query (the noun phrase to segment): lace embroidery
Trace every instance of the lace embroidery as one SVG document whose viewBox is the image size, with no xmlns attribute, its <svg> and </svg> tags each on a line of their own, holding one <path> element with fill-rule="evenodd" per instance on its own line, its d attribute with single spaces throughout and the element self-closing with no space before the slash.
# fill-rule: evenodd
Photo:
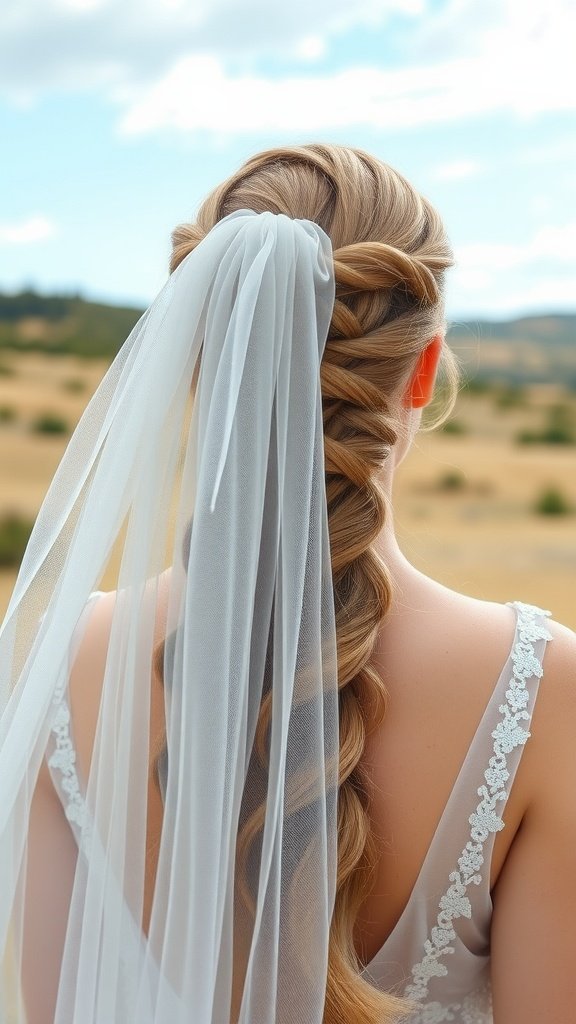
<svg viewBox="0 0 576 1024">
<path fill-rule="evenodd" d="M 493 1015 L 492 992 L 490 982 L 488 982 L 476 991 L 471 993 L 464 998 L 462 1005 L 461 1020 L 462 1024 L 488 1024 L 493 1021 Z"/>
<path fill-rule="evenodd" d="M 499 706 L 502 718 L 491 734 L 494 740 L 494 752 L 484 773 L 485 783 L 476 791 L 481 798 L 475 812 L 468 817 L 471 828 L 470 837 L 458 861 L 458 868 L 449 875 L 450 886 L 440 901 L 437 921 L 424 945 L 424 958 L 411 969 L 413 981 L 406 986 L 405 996 L 421 1004 L 426 997 L 431 979 L 447 975 L 449 969 L 440 959 L 449 953 L 455 953 L 451 943 L 458 938 L 452 922 L 459 917 L 471 918 L 472 912 L 471 902 L 466 894 L 469 884 L 479 885 L 482 880 L 480 870 L 484 862 L 483 849 L 488 836 L 503 829 L 505 824 L 496 809 L 498 804 L 507 798 L 506 783 L 509 778 L 506 755 L 519 745 L 525 744 L 530 735 L 521 723 L 530 720 L 530 715 L 526 710 L 529 694 L 526 688 L 526 680 L 535 676 L 540 678 L 544 670 L 534 653 L 533 644 L 540 639 L 553 639 L 546 627 L 537 621 L 539 615 L 549 616 L 550 612 L 515 601 L 513 605 L 518 611 L 517 638 L 511 655 L 513 674 L 506 691 L 506 703 Z M 443 1008 L 440 1003 L 428 1002 L 415 1019 L 419 1024 L 438 1024 L 455 1019 L 453 1013 L 465 1009 L 465 1003 Z M 467 1011 L 468 1015 L 459 1019 L 473 1022 L 476 1018 Z"/>
<path fill-rule="evenodd" d="M 89 835 L 87 804 L 82 794 L 76 768 L 76 753 L 72 740 L 70 727 L 71 717 L 70 709 L 65 694 L 68 679 L 64 675 L 55 688 L 52 702 L 57 708 L 51 730 L 54 736 L 55 748 L 47 762 L 50 767 L 59 772 L 61 776 L 60 785 L 67 798 L 63 803 L 66 816 L 72 825 L 76 825 L 80 832 L 80 841 Z M 87 604 L 101 591 L 93 591 L 89 596 Z M 39 621 L 42 622 L 45 616 L 43 615 Z"/>
<path fill-rule="evenodd" d="M 76 752 L 73 745 L 70 733 L 70 710 L 64 695 L 66 679 L 63 679 L 58 685 L 54 692 L 53 701 L 57 708 L 52 727 L 52 732 L 55 738 L 55 749 L 48 760 L 48 765 L 61 773 L 60 785 L 67 797 L 64 808 L 67 819 L 78 826 L 83 835 L 87 824 L 87 810 L 85 801 L 82 795 L 76 768 Z"/>
<path fill-rule="evenodd" d="M 438 1001 L 429 1002 L 409 1018 L 409 1024 L 443 1024 L 451 1021 L 460 1024 L 493 1024 L 491 988 L 489 981 L 477 990 L 467 995 L 461 1003 L 453 1003 L 448 1006 L 443 1006 Z"/>
</svg>

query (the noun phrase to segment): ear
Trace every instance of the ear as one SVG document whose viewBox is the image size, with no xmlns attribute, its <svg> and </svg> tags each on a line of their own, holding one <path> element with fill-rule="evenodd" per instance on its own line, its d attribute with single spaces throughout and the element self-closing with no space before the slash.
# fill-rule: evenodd
<svg viewBox="0 0 576 1024">
<path fill-rule="evenodd" d="M 432 399 L 439 361 L 443 345 L 443 335 L 439 334 L 434 336 L 421 353 L 404 395 L 403 402 L 405 408 L 424 408 Z"/>
</svg>

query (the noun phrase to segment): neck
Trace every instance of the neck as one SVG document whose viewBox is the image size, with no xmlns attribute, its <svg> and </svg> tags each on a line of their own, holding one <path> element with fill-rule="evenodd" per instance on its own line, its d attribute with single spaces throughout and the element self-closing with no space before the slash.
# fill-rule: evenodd
<svg viewBox="0 0 576 1024">
<path fill-rule="evenodd" d="M 393 591 L 391 612 L 396 613 L 420 603 L 424 593 L 437 585 L 411 564 L 402 551 L 398 542 L 395 531 L 392 496 L 394 475 L 396 465 L 392 463 L 384 469 L 379 477 L 387 502 L 386 518 L 383 528 L 373 543 L 374 548 L 385 564 L 390 574 L 393 587 Z"/>
</svg>

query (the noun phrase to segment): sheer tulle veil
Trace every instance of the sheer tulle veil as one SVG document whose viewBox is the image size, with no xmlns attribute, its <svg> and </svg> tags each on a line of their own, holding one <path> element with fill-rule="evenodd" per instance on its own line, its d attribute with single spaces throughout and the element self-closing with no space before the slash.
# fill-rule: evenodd
<svg viewBox="0 0 576 1024">
<path fill-rule="evenodd" d="M 12 1021 L 27 1020 L 18 992 L 26 941 L 27 866 L 31 852 L 30 805 L 44 758 L 57 789 L 68 794 L 54 812 L 54 827 L 73 829 L 78 852 L 65 880 L 71 902 L 62 908 L 64 939 L 57 967 L 56 1024 L 322 1024 L 330 926 L 335 894 L 339 740 L 335 618 L 326 504 L 320 364 L 335 300 L 331 241 L 315 223 L 243 210 L 221 220 L 179 266 L 123 345 L 77 425 L 38 516 L 0 632 L 0 937 L 6 993 L 12 978 Z M 90 769 L 85 779 L 76 769 L 66 694 L 71 643 L 91 593 L 98 588 L 113 555 L 119 568 Z M 159 578 L 171 566 L 162 670 L 166 729 L 163 823 L 149 928 L 142 928 L 146 855 L 147 795 L 151 767 L 150 710 Z"/>
</svg>

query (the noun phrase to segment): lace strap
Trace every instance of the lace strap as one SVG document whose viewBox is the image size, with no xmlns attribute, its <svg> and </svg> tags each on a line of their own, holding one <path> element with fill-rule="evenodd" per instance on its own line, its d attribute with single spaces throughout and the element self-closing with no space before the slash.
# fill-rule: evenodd
<svg viewBox="0 0 576 1024">
<path fill-rule="evenodd" d="M 504 828 L 502 814 L 520 759 L 523 747 L 530 736 L 529 725 L 538 689 L 538 683 L 543 674 L 542 660 L 546 642 L 553 639 L 544 621 L 550 612 L 519 602 L 513 602 L 518 617 L 515 638 L 507 665 L 495 692 L 499 716 L 491 733 L 492 749 L 476 796 L 481 798 L 468 818 L 469 835 L 455 867 L 448 876 L 448 885 L 440 900 L 436 918 L 425 941 L 421 960 L 411 968 L 412 980 L 406 987 L 404 995 L 420 1004 L 427 998 L 431 982 L 449 974 L 445 955 L 455 953 L 457 919 L 470 919 L 472 915 L 471 887 L 489 887 L 489 868 L 495 835 Z M 480 742 L 484 736 L 480 730 L 475 738 Z M 432 1016 L 431 1021 L 446 1019 Z M 492 700 L 486 714 L 492 712 Z"/>
<path fill-rule="evenodd" d="M 67 658 L 66 669 L 62 674 L 55 689 L 52 701 L 55 711 L 51 729 L 51 743 L 46 755 L 48 766 L 57 792 L 62 802 L 64 811 L 78 842 L 81 841 L 87 826 L 87 808 L 76 766 L 77 754 L 73 738 L 71 714 L 68 698 L 69 673 L 79 646 L 88 611 L 95 597 L 101 596 L 102 591 L 94 591 L 90 595 L 82 612 L 74 631 Z"/>
</svg>

